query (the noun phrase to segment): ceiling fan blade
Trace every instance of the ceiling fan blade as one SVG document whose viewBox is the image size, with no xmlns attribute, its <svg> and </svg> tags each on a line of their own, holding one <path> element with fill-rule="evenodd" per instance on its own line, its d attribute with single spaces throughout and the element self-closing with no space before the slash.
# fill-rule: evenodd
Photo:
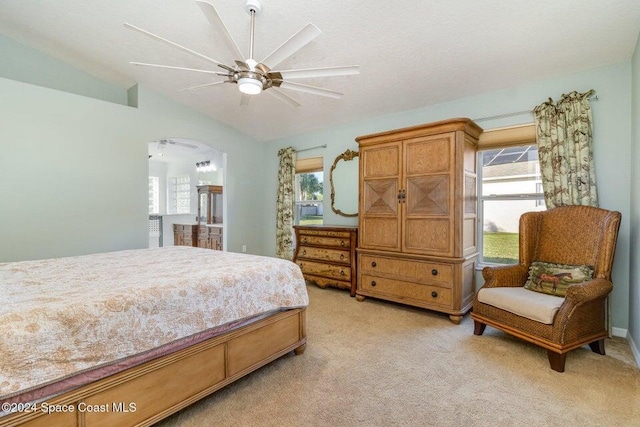
<svg viewBox="0 0 640 427">
<path fill-rule="evenodd" d="M 240 106 L 246 106 L 249 104 L 251 97 L 251 96 L 246 94 L 242 94 L 241 97 L 240 102 Z"/>
<path fill-rule="evenodd" d="M 277 65 L 306 45 L 322 33 L 315 25 L 309 23 L 302 29 L 296 33 L 276 49 L 260 62 L 267 65 L 272 69 Z"/>
<path fill-rule="evenodd" d="M 243 70 L 249 71 L 250 69 L 249 65 L 245 62 L 238 60 L 236 60 L 234 61 L 239 68 Z"/>
<path fill-rule="evenodd" d="M 221 28 L 225 36 L 225 41 L 235 57 L 240 58 L 244 58 L 244 56 L 240 50 L 237 44 L 231 35 L 226 26 L 220 17 L 215 8 L 212 4 L 201 0 L 196 0 L 196 2 L 207 19 L 212 26 Z"/>
<path fill-rule="evenodd" d="M 209 70 L 205 70 L 189 68 L 173 66 L 157 64 L 144 63 L 136 62 L 130 62 L 130 64 L 141 66 L 172 69 L 187 71 L 197 72 L 211 74 L 222 75 L 226 76 L 228 74 Z"/>
<path fill-rule="evenodd" d="M 173 145 L 181 146 L 184 147 L 194 149 L 198 148 L 198 146 L 196 145 L 182 142 L 170 140 L 167 141 L 167 142 Z"/>
<path fill-rule="evenodd" d="M 270 70 L 267 66 L 261 63 L 257 63 L 255 66 L 255 68 L 261 71 L 265 74 L 268 74 Z"/>
<path fill-rule="evenodd" d="M 224 64 L 218 64 L 218 66 L 228 71 L 232 74 L 236 72 L 236 70 Z"/>
<path fill-rule="evenodd" d="M 274 82 L 274 86 L 277 86 L 284 89 L 288 89 L 306 93 L 308 93 L 328 97 L 340 99 L 343 94 L 339 92 L 334 91 L 316 87 L 292 82 L 283 81 L 281 82 Z"/>
<path fill-rule="evenodd" d="M 226 81 L 221 81 L 194 86 L 181 89 L 179 90 L 181 91 L 192 90 L 201 88 L 206 87 L 217 85 L 228 82 L 228 80 Z"/>
<path fill-rule="evenodd" d="M 334 67 L 316 68 L 291 70 L 273 71 L 269 73 L 277 73 L 281 75 L 281 78 L 285 80 L 303 78 L 326 77 L 352 75 L 359 74 L 359 66 L 338 66 Z"/>
<path fill-rule="evenodd" d="M 265 93 L 269 94 L 275 98 L 280 100 L 295 108 L 299 107 L 303 104 L 301 104 L 297 101 L 289 96 L 285 94 L 276 88 L 272 87 L 265 91 Z"/>
<path fill-rule="evenodd" d="M 198 145 L 188 144 L 185 142 L 170 141 L 168 142 L 174 145 L 178 145 L 182 147 L 193 148 L 198 148 Z"/>
<path fill-rule="evenodd" d="M 205 55 L 199 53 L 159 36 L 140 28 L 133 25 L 127 23 L 123 23 L 124 27 L 141 33 L 153 39 L 160 41 L 183 51 L 213 63 L 218 64 L 223 64 L 216 60 Z"/>
</svg>

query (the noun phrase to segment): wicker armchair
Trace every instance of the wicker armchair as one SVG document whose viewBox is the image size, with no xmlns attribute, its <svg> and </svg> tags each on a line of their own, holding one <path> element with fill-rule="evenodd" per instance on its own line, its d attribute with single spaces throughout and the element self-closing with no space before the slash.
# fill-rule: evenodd
<svg viewBox="0 0 640 427">
<path fill-rule="evenodd" d="M 550 366 L 554 371 L 563 372 L 567 352 L 587 344 L 597 353 L 605 355 L 604 340 L 608 335 L 606 324 L 606 297 L 612 291 L 611 273 L 621 216 L 620 212 L 585 206 L 565 206 L 542 212 L 529 212 L 521 216 L 519 226 L 519 264 L 510 266 L 486 267 L 482 272 L 486 284 L 475 295 L 472 314 L 475 335 L 483 335 L 486 324 L 547 349 Z M 582 283 L 570 285 L 564 298 L 542 294 L 523 288 L 528 276 L 529 267 L 534 260 L 560 264 L 593 266 L 593 279 Z M 487 303 L 492 295 L 501 294 L 500 298 L 506 301 L 506 306 L 511 307 L 510 297 L 520 298 L 519 307 L 535 306 L 537 297 L 556 299 L 558 304 L 546 323 L 523 316 Z"/>
</svg>

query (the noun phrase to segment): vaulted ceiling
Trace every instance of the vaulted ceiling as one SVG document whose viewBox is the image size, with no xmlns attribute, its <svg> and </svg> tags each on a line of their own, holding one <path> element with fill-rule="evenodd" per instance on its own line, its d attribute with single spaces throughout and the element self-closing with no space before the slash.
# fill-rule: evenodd
<svg viewBox="0 0 640 427">
<path fill-rule="evenodd" d="M 62 0 L 57 1 L 5 0 L 0 1 L 0 32 L 125 89 L 138 83 L 227 124 L 259 140 L 269 140 L 490 91 L 512 87 L 541 79 L 630 60 L 640 29 L 640 0 L 433 0 L 427 1 L 349 0 L 298 1 L 262 0 L 263 12 L 256 18 L 255 55 L 258 62 L 310 21 L 322 30 L 322 34 L 279 65 L 277 69 L 295 69 L 360 64 L 360 75 L 303 79 L 298 82 L 342 92 L 344 97 L 337 99 L 290 91 L 285 92 L 303 105 L 297 109 L 262 93 L 242 107 L 236 84 L 226 84 L 185 91 L 180 89 L 223 79 L 209 74 L 133 66 L 131 61 L 204 69 L 217 69 L 216 65 L 123 27 L 125 21 L 227 64 L 233 64 L 234 59 L 219 29 L 210 24 L 194 0 Z M 245 55 L 249 49 L 250 18 L 241 0 L 210 0 Z"/>
</svg>

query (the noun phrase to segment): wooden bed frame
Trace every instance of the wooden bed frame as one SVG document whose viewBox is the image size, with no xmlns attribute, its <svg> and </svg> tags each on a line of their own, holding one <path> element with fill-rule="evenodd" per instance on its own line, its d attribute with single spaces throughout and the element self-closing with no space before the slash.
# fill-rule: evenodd
<svg viewBox="0 0 640 427">
<path fill-rule="evenodd" d="M 33 427 L 58 425 L 83 427 L 106 426 L 149 426 L 172 414 L 291 351 L 298 355 L 304 352 L 306 345 L 306 308 L 299 308 L 277 313 L 254 323 L 202 342 L 68 392 L 39 404 L 29 412 L 17 412 L 0 418 L 0 427 L 19 425 Z"/>
</svg>

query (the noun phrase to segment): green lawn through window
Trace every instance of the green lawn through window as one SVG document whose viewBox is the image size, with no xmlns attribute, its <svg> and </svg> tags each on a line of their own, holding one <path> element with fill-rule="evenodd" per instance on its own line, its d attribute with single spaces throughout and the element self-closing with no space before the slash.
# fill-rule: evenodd
<svg viewBox="0 0 640 427">
<path fill-rule="evenodd" d="M 323 216 L 309 215 L 304 215 L 306 216 L 301 216 L 299 223 L 301 225 L 322 224 L 323 224 Z"/>
<path fill-rule="evenodd" d="M 519 249 L 518 244 L 518 233 L 494 232 L 484 232 L 483 239 L 483 260 L 488 263 L 511 264 L 516 264 L 518 260 Z"/>
</svg>

